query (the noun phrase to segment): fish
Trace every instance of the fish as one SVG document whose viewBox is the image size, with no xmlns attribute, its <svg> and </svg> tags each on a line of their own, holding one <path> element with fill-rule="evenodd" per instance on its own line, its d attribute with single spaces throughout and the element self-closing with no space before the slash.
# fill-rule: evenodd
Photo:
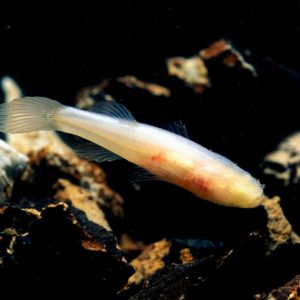
<svg viewBox="0 0 300 300">
<path fill-rule="evenodd" d="M 0 131 L 13 134 L 44 130 L 55 130 L 78 136 L 86 141 L 90 146 L 81 151 L 82 156 L 99 162 L 116 160 L 122 158 L 144 169 L 159 179 L 181 187 L 191 192 L 199 198 L 224 206 L 244 208 L 253 208 L 259 206 L 264 198 L 263 186 L 247 172 L 228 159 L 200 145 L 183 135 L 150 125 L 137 122 L 133 116 L 126 107 L 115 101 L 100 101 L 93 111 L 87 111 L 64 105 L 57 101 L 42 97 L 23 97 L 0 105 Z"/>
</svg>

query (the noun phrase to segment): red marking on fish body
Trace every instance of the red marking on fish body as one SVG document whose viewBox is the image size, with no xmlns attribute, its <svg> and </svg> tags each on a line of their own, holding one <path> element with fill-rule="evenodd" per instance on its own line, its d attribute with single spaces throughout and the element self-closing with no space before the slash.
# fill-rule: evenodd
<svg viewBox="0 0 300 300">
<path fill-rule="evenodd" d="M 209 191 L 208 184 L 207 180 L 203 180 L 203 178 L 197 177 L 193 179 L 193 184 L 194 182 L 195 186 L 202 190 L 203 192 L 207 192 Z"/>
<path fill-rule="evenodd" d="M 160 152 L 160 153 L 150 156 L 150 160 L 153 162 L 157 162 L 159 163 L 163 161 L 164 161 L 165 157 L 164 157 L 163 153 Z"/>
<path fill-rule="evenodd" d="M 199 193 L 201 194 L 205 194 L 209 193 L 210 190 L 208 181 L 200 177 L 196 176 L 190 176 L 192 177 L 188 177 L 184 178 L 183 185 L 185 188 L 190 190 L 197 194 Z"/>
</svg>

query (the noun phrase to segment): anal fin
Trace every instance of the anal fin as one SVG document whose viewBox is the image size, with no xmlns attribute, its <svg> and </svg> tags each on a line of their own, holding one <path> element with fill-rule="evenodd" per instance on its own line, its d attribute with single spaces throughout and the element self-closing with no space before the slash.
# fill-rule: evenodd
<svg viewBox="0 0 300 300">
<path fill-rule="evenodd" d="M 142 168 L 136 165 L 135 164 L 130 180 L 130 182 L 134 183 L 143 182 L 149 181 L 160 180 L 157 176 Z"/>
<path fill-rule="evenodd" d="M 123 159 L 121 157 L 106 149 L 94 143 L 84 139 L 78 138 L 78 142 L 74 147 L 74 151 L 79 155 L 84 158 L 88 160 L 97 162 L 99 163 L 107 161 L 114 161 L 119 159 Z"/>
</svg>

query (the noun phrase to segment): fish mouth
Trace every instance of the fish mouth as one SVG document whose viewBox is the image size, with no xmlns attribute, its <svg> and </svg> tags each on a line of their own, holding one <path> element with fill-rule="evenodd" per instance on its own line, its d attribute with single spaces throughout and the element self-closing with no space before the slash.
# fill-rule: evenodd
<svg viewBox="0 0 300 300">
<path fill-rule="evenodd" d="M 262 194 L 261 192 L 261 195 L 255 198 L 250 202 L 246 203 L 248 204 L 243 207 L 247 208 L 255 208 L 261 205 L 262 205 L 263 202 L 266 197 L 263 192 Z"/>
</svg>

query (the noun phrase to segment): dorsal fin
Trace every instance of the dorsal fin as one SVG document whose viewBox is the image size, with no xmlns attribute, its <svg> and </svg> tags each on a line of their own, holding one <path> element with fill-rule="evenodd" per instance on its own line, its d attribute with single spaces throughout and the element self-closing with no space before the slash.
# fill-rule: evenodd
<svg viewBox="0 0 300 300">
<path fill-rule="evenodd" d="M 109 101 L 100 101 L 95 104 L 90 110 L 92 112 L 103 114 L 113 117 L 132 121 L 136 121 L 135 119 L 128 109 L 123 105 L 113 100 Z"/>
<path fill-rule="evenodd" d="M 178 121 L 174 121 L 171 123 L 167 124 L 166 129 L 167 130 L 174 133 L 184 137 L 190 139 L 188 135 L 186 127 L 182 120 L 176 120 Z"/>
</svg>

